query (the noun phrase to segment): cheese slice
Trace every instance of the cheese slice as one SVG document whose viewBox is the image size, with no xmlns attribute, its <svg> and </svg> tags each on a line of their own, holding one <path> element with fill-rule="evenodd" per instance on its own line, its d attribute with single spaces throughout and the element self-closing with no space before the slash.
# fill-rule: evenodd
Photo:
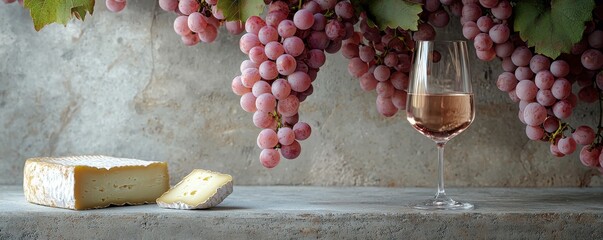
<svg viewBox="0 0 603 240">
<path fill-rule="evenodd" d="M 25 198 L 30 202 L 47 206 L 80 210 L 84 209 L 103 208 L 112 205 L 134 205 L 155 202 L 156 198 L 169 189 L 169 178 L 166 162 L 160 162 L 102 156 L 76 156 L 74 157 L 48 158 L 32 158 L 27 160 L 25 164 L 23 185 Z"/>
<path fill-rule="evenodd" d="M 171 189 L 156 200 L 158 206 L 165 208 L 184 209 L 204 209 L 214 207 L 223 201 L 227 196 L 233 192 L 233 185 L 232 176 L 225 174 L 199 169 L 194 169 L 193 171 Z"/>
</svg>

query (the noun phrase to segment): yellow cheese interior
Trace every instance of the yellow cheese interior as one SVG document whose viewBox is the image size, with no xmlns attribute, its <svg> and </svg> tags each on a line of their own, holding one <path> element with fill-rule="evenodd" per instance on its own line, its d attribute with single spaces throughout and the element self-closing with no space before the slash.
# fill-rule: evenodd
<svg viewBox="0 0 603 240">
<path fill-rule="evenodd" d="M 129 166 L 115 167 L 110 169 L 85 166 L 76 166 L 74 172 L 75 184 L 74 189 L 75 205 L 75 209 L 84 209 L 105 207 L 110 205 L 139 204 L 154 202 L 160 196 L 169 189 L 169 176 L 167 170 L 167 163 L 154 163 L 147 166 Z"/>
<path fill-rule="evenodd" d="M 169 203 L 180 202 L 193 206 L 201 204 L 205 202 L 217 193 L 217 189 L 232 181 L 232 176 L 199 169 L 196 169 L 188 175 L 180 182 L 157 200 L 158 201 Z"/>
</svg>

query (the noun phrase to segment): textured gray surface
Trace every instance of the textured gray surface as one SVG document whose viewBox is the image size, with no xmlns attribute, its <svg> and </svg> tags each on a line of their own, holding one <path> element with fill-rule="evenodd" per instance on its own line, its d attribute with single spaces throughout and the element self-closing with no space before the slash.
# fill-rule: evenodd
<svg viewBox="0 0 603 240">
<path fill-rule="evenodd" d="M 309 238 L 344 239 L 598 239 L 603 238 L 603 188 L 578 189 L 574 188 L 511 189 L 499 188 L 481 188 L 449 189 L 449 193 L 471 201 L 478 207 L 474 210 L 455 212 L 434 212 L 414 210 L 405 206 L 410 202 L 430 197 L 434 189 L 416 188 L 386 188 L 364 187 L 341 188 L 325 187 L 265 187 L 235 186 L 234 192 L 219 206 L 210 210 L 179 210 L 163 209 L 153 205 L 116 207 L 97 210 L 78 211 L 52 208 L 30 204 L 25 201 L 20 187 L 0 187 L 0 239 L 117 239 L 125 237 L 135 239 L 270 239 Z"/>
<path fill-rule="evenodd" d="M 387 120 L 375 111 L 376 93 L 363 93 L 356 80 L 348 76 L 346 60 L 338 54 L 329 56 L 326 66 L 320 71 L 314 93 L 301 107 L 301 119 L 313 125 L 313 136 L 302 143 L 303 150 L 300 158 L 293 161 L 284 160 L 276 169 L 266 170 L 259 164 L 256 140 L 259 130 L 253 126 L 250 115 L 239 108 L 239 98 L 230 91 L 230 81 L 238 72 L 239 64 L 245 57 L 238 49 L 238 37 L 221 32 L 216 43 L 185 47 L 171 28 L 174 14 L 161 11 L 154 1 L 129 0 L 126 10 L 118 14 L 107 12 L 102 1 L 97 1 L 96 13 L 85 22 L 73 21 L 66 27 L 52 24 L 36 34 L 27 11 L 15 4 L 0 7 L 0 52 L 0 184 L 20 184 L 24 160 L 29 157 L 95 154 L 168 161 L 173 182 L 178 181 L 193 168 L 204 168 L 233 174 L 238 184 L 253 185 L 283 184 L 369 186 L 433 186 L 436 170 L 435 144 L 411 128 L 402 113 Z M 524 136 L 524 127 L 517 119 L 517 105 L 511 103 L 506 94 L 497 90 L 494 83 L 501 70 L 498 62 L 485 63 L 474 60 L 473 68 L 477 107 L 476 121 L 468 130 L 451 141 L 447 149 L 446 176 L 448 185 L 463 186 L 574 186 L 585 185 L 602 186 L 601 177 L 590 178 L 595 172 L 581 166 L 576 154 L 560 159 L 550 156 L 547 144 L 530 141 Z M 593 107 L 582 106 L 573 118 L 591 124 L 595 122 Z M 459 23 L 450 30 L 437 36 L 445 38 L 459 37 Z"/>
</svg>

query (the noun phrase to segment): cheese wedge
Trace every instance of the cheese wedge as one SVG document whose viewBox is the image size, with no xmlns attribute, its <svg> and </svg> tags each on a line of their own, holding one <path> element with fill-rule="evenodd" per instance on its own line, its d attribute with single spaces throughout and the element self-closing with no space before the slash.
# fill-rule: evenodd
<svg viewBox="0 0 603 240">
<path fill-rule="evenodd" d="M 232 176 L 225 174 L 199 169 L 194 169 L 193 171 L 171 189 L 156 200 L 158 206 L 165 208 L 182 209 L 204 209 L 214 207 L 223 201 L 227 196 L 233 192 L 233 185 Z"/>
<path fill-rule="evenodd" d="M 28 159 L 25 164 L 23 185 L 25 198 L 30 202 L 47 206 L 80 210 L 84 209 L 103 208 L 112 205 L 134 205 L 155 202 L 156 198 L 169 189 L 169 177 L 167 167 L 167 163 L 163 162 L 150 161 L 102 156 L 76 156 L 74 157 L 48 158 L 36 158 Z"/>
</svg>

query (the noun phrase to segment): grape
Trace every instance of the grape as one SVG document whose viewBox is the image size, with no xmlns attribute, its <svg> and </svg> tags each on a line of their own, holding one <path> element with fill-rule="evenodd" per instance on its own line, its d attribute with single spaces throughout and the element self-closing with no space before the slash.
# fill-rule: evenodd
<svg viewBox="0 0 603 240">
<path fill-rule="evenodd" d="M 577 127 L 576 129 L 572 134 L 572 136 L 576 142 L 577 144 L 584 145 L 588 145 L 592 144 L 595 139 L 596 135 L 594 131 L 591 127 L 584 125 Z"/>
<path fill-rule="evenodd" d="M 252 33 L 257 36 L 258 36 L 260 29 L 266 26 L 266 22 L 261 18 L 258 16 L 250 16 L 245 23 L 245 29 L 247 33 Z"/>
<path fill-rule="evenodd" d="M 571 114 L 572 112 L 572 108 L 571 104 L 564 100 L 560 101 L 559 101 L 553 105 L 553 112 L 556 117 L 560 119 L 564 119 L 568 118 Z"/>
<path fill-rule="evenodd" d="M 272 60 L 276 60 L 279 56 L 283 55 L 285 50 L 281 43 L 274 41 L 275 42 L 270 42 L 266 44 L 264 48 L 265 54 L 268 58 Z"/>
<path fill-rule="evenodd" d="M 413 40 L 417 41 L 434 40 L 435 38 L 435 30 L 430 24 L 426 23 L 421 23 L 418 25 L 418 29 L 413 35 Z"/>
<path fill-rule="evenodd" d="M 549 133 L 552 133 L 556 131 L 559 127 L 559 120 L 556 118 L 551 116 L 547 117 L 547 118 L 543 124 L 544 130 Z"/>
<path fill-rule="evenodd" d="M 255 102 L 256 102 L 256 97 L 250 92 L 249 92 L 242 95 L 240 100 L 240 104 L 243 110 L 247 112 L 254 112 L 257 110 Z"/>
<path fill-rule="evenodd" d="M 118 12 L 122 11 L 125 7 L 126 6 L 126 2 L 124 1 L 120 2 L 115 0 L 106 0 L 106 8 L 112 12 Z M 20 5 L 22 5 L 21 3 L 20 1 Z"/>
<path fill-rule="evenodd" d="M 189 27 L 188 26 L 188 16 L 178 16 L 174 21 L 174 29 L 177 34 L 181 36 L 185 36 L 191 34 L 191 31 Z"/>
<path fill-rule="evenodd" d="M 543 123 L 545 120 L 547 116 L 547 109 L 538 103 L 534 102 L 528 104 L 525 108 L 523 112 L 524 116 L 524 120 L 527 125 L 533 126 L 537 126 Z"/>
<path fill-rule="evenodd" d="M 329 42 L 329 38 L 327 36 L 325 32 L 317 31 L 315 31 L 310 33 L 306 40 L 310 49 L 319 49 L 323 50 L 324 49 L 328 46 Z"/>
<path fill-rule="evenodd" d="M 308 51 L 308 58 L 306 62 L 309 67 L 318 69 L 319 68 L 324 65 L 324 64 L 326 61 L 326 57 L 323 51 L 321 50 L 315 49 L 311 49 L 313 50 Z"/>
<path fill-rule="evenodd" d="M 599 161 L 601 150 L 599 147 L 595 148 L 591 148 L 593 147 L 586 145 L 588 146 L 583 146 L 580 152 L 580 156 L 579 157 L 582 164 L 588 167 L 595 167 L 600 164 Z"/>
<path fill-rule="evenodd" d="M 270 113 L 257 110 L 253 115 L 253 122 L 256 127 L 264 129 L 268 129 L 269 128 L 275 123 L 274 119 Z"/>
<path fill-rule="evenodd" d="M 258 37 L 261 43 L 263 44 L 267 44 L 270 42 L 277 41 L 279 36 L 277 31 L 274 27 L 270 26 L 265 26 L 261 28 L 258 34 Z"/>
<path fill-rule="evenodd" d="M 359 77 L 361 76 L 368 71 L 368 65 L 361 60 L 360 58 L 356 57 L 357 58 L 351 58 L 348 64 L 348 71 L 351 75 L 355 77 Z"/>
<path fill-rule="evenodd" d="M 479 0 L 479 2 L 483 7 L 488 8 L 493 8 L 497 6 L 499 1 L 500 0 Z"/>
<path fill-rule="evenodd" d="M 342 46 L 342 40 L 333 40 L 334 41 L 331 41 L 325 50 L 328 54 L 329 53 L 333 54 L 339 52 Z"/>
<path fill-rule="evenodd" d="M 276 107 L 276 98 L 270 93 L 264 93 L 260 95 L 259 95 L 256 100 L 256 109 L 260 111 L 268 112 L 272 112 Z"/>
<path fill-rule="evenodd" d="M 254 68 L 246 68 L 248 69 L 244 69 L 241 76 L 241 81 L 243 85 L 244 86 L 248 88 L 252 88 L 255 83 L 261 80 L 261 76 L 258 69 Z"/>
<path fill-rule="evenodd" d="M 519 80 L 524 80 L 528 79 L 529 80 L 533 78 L 534 76 L 533 72 L 531 71 L 529 67 L 518 67 L 515 71 L 515 77 Z"/>
<path fill-rule="evenodd" d="M 503 70 L 508 72 L 515 71 L 516 67 L 517 68 L 513 63 L 511 59 L 511 57 L 504 57 L 502 61 L 502 66 Z"/>
<path fill-rule="evenodd" d="M 458 1 L 457 1 L 453 3 L 449 6 L 450 11 L 454 16 L 459 17 L 463 14 L 462 13 L 463 3 Z"/>
<path fill-rule="evenodd" d="M 279 73 L 277 70 L 277 65 L 274 61 L 267 60 L 262 63 L 259 68 L 260 75 L 263 79 L 268 80 L 273 80 L 277 78 Z"/>
<path fill-rule="evenodd" d="M 241 81 L 241 77 L 239 76 L 234 77 L 231 84 L 232 91 L 237 95 L 241 96 L 246 93 L 251 92 L 252 90 L 244 86 Z"/>
<path fill-rule="evenodd" d="M 570 95 L 564 100 L 567 101 L 569 103 L 572 108 L 576 107 L 577 103 L 577 99 L 578 100 L 576 95 L 572 93 L 570 93 Z"/>
<path fill-rule="evenodd" d="M 495 47 L 495 51 L 497 56 L 503 58 L 510 57 L 514 50 L 514 46 L 512 42 L 508 41 L 505 41 L 507 42 L 496 44 Z"/>
<path fill-rule="evenodd" d="M 544 70 L 548 70 L 550 67 L 550 62 L 549 58 L 539 54 L 538 55 L 534 55 L 531 60 L 529 65 L 532 72 L 537 73 Z"/>
<path fill-rule="evenodd" d="M 537 126 L 533 126 L 527 125 L 525 131 L 526 134 L 529 139 L 534 140 L 541 140 L 545 135 L 544 136 L 544 131 L 541 127 Z"/>
<path fill-rule="evenodd" d="M 398 110 L 395 105 L 394 105 L 391 97 L 385 97 L 381 95 L 378 95 L 377 98 L 376 102 L 377 110 L 381 115 L 388 117 L 390 117 L 396 114 Z"/>
<path fill-rule="evenodd" d="M 263 149 L 260 154 L 259 157 L 261 163 L 264 167 L 268 168 L 272 168 L 276 167 L 279 163 L 280 161 L 280 157 L 279 152 L 275 149 Z"/>
<path fill-rule="evenodd" d="M 508 19 L 512 14 L 512 5 L 506 0 L 501 0 L 497 6 L 492 8 L 491 7 L 491 12 L 497 19 L 504 20 Z"/>
<path fill-rule="evenodd" d="M 392 102 L 397 109 L 402 110 L 406 109 L 407 95 L 408 94 L 404 91 L 396 90 L 394 93 L 393 97 L 392 95 Z"/>
<path fill-rule="evenodd" d="M 212 25 L 208 25 L 203 32 L 199 32 L 198 35 L 201 41 L 205 42 L 206 43 L 210 43 L 214 41 L 217 37 L 217 29 L 216 27 Z"/>
<path fill-rule="evenodd" d="M 596 76 L 596 81 L 595 79 L 596 84 L 599 89 L 603 89 L 603 71 L 599 72 Z"/>
<path fill-rule="evenodd" d="M 313 14 L 311 11 L 304 9 L 300 9 L 302 10 L 299 10 L 294 14 L 293 21 L 296 27 L 302 30 L 305 30 L 311 28 L 314 23 L 314 19 Z"/>
<path fill-rule="evenodd" d="M 494 25 L 494 23 L 492 19 L 488 16 L 482 16 L 477 19 L 476 23 L 480 31 L 487 34 Z"/>
<path fill-rule="evenodd" d="M 341 52 L 344 57 L 348 59 L 354 58 L 355 57 L 359 57 L 359 48 L 358 44 L 352 43 L 344 43 L 342 46 Z"/>
<path fill-rule="evenodd" d="M 197 12 L 200 8 L 200 5 L 198 1 L 196 0 L 179 0 L 178 8 L 180 12 L 184 14 L 185 15 L 189 15 L 193 13 L 193 12 Z"/>
<path fill-rule="evenodd" d="M 589 49 L 584 52 L 581 56 L 581 62 L 584 67 L 585 68 L 591 70 L 598 70 L 602 68 L 603 66 L 603 53 L 596 49 Z"/>
<path fill-rule="evenodd" d="M 245 33 L 240 39 L 239 44 L 241 52 L 248 54 L 250 50 L 254 47 L 259 46 L 261 43 L 256 35 L 252 33 Z"/>
<path fill-rule="evenodd" d="M 274 130 L 270 129 L 263 129 L 259 134 L 257 140 L 257 145 L 262 149 L 270 149 L 275 147 L 278 143 L 278 138 L 277 134 Z"/>
<path fill-rule="evenodd" d="M 520 100 L 517 95 L 516 92 L 516 90 L 514 89 L 508 92 L 508 94 L 509 98 L 514 102 L 516 103 L 520 101 Z"/>
<path fill-rule="evenodd" d="M 295 57 L 299 56 L 304 50 L 305 47 L 303 42 L 299 37 L 293 36 L 291 37 L 286 38 L 283 42 L 283 46 L 285 50 L 285 52 Z"/>
<path fill-rule="evenodd" d="M 389 67 L 395 67 L 398 63 L 398 58 L 396 54 L 392 52 L 389 52 L 385 57 L 383 61 L 384 64 Z"/>
<path fill-rule="evenodd" d="M 516 86 L 515 90 L 518 98 L 525 101 L 533 101 L 536 97 L 538 89 L 534 83 L 530 80 L 521 80 Z"/>
<path fill-rule="evenodd" d="M 288 80 L 291 86 L 291 90 L 298 92 L 302 92 L 306 90 L 310 87 L 312 81 L 311 80 L 307 73 L 301 72 L 294 72 L 288 76 Z"/>
<path fill-rule="evenodd" d="M 201 13 L 197 12 L 192 12 L 188 17 L 188 21 L 187 21 L 189 29 L 192 31 L 197 33 L 205 31 L 206 27 L 207 27 L 207 23 L 205 19 Z"/>
<path fill-rule="evenodd" d="M 521 67 L 527 66 L 529 64 L 532 57 L 532 52 L 525 46 L 520 46 L 515 49 L 511 56 L 512 61 L 516 66 Z"/>
<path fill-rule="evenodd" d="M 495 50 L 491 48 L 489 49 L 484 51 L 478 50 L 476 52 L 477 57 L 481 60 L 486 61 L 492 61 L 496 56 L 496 52 L 494 51 Z"/>
<path fill-rule="evenodd" d="M 470 4 L 465 4 L 462 9 L 462 17 L 467 20 L 471 21 L 475 21 L 479 19 L 478 18 L 482 16 L 482 11 L 480 6 L 474 3 L 468 3 Z"/>
<path fill-rule="evenodd" d="M 179 4 L 178 0 L 159 0 L 159 6 L 164 10 L 170 12 L 174 11 L 178 8 L 178 4 Z"/>
<path fill-rule="evenodd" d="M 279 23 L 284 20 L 287 19 L 287 14 L 281 11 L 272 11 L 274 12 L 269 12 L 266 16 L 266 24 L 275 28 L 277 28 Z"/>
<path fill-rule="evenodd" d="M 480 31 L 476 23 L 471 21 L 466 22 L 464 23 L 462 28 L 463 36 L 469 40 L 474 40 L 474 39 L 480 32 Z"/>
<path fill-rule="evenodd" d="M 324 15 L 320 13 L 317 13 L 313 15 L 314 19 L 314 24 L 313 24 L 311 29 L 317 31 L 322 31 L 324 30 L 327 23 L 327 19 Z"/>
<path fill-rule="evenodd" d="M 276 63 L 277 70 L 279 74 L 284 75 L 289 75 L 293 73 L 296 69 L 297 64 L 295 58 L 292 56 L 288 54 L 284 54 L 277 58 Z"/>
<path fill-rule="evenodd" d="M 434 12 L 440 8 L 440 4 L 441 5 L 439 0 L 425 0 L 424 3 L 425 3 L 424 7 L 427 11 L 432 12 Z"/>
<path fill-rule="evenodd" d="M 562 60 L 557 60 L 552 62 L 550 67 L 550 71 L 555 77 L 562 78 L 568 75 L 570 71 L 570 69 L 569 65 L 566 61 Z"/>
<path fill-rule="evenodd" d="M 294 140 L 292 144 L 288 145 L 284 145 L 282 146 L 280 151 L 282 156 L 285 158 L 290 159 L 294 159 L 298 157 L 300 155 L 301 151 L 301 147 L 298 141 Z"/>
<path fill-rule="evenodd" d="M 192 33 L 190 34 L 185 36 L 181 36 L 181 39 L 184 45 L 185 44 L 187 46 L 192 46 L 198 44 L 200 40 L 199 36 L 196 34 Z"/>
<path fill-rule="evenodd" d="M 395 91 L 395 89 L 389 80 L 384 82 L 378 82 L 376 89 L 378 95 L 384 97 L 392 97 Z"/>
<path fill-rule="evenodd" d="M 560 100 L 566 99 L 571 93 L 571 83 L 567 80 L 563 78 L 558 78 L 560 79 L 555 80 L 551 88 L 551 91 L 555 97 L 556 98 Z"/>
<path fill-rule="evenodd" d="M 321 10 L 324 11 L 329 10 L 335 7 L 338 1 L 336 0 L 315 0 L 313 1 L 319 4 Z"/>
<path fill-rule="evenodd" d="M 360 46 L 359 49 L 358 54 L 361 60 L 367 63 L 373 60 L 374 60 L 376 52 L 375 51 L 373 47 L 369 46 Z"/>
<path fill-rule="evenodd" d="M 241 73 L 243 73 L 244 70 L 250 68 L 258 68 L 259 66 L 259 65 L 255 63 L 250 60 L 247 59 L 247 60 L 242 61 L 240 68 Z"/>
<path fill-rule="evenodd" d="M 298 61 L 296 66 L 295 71 L 300 71 L 308 73 L 309 69 L 308 65 L 303 61 Z"/>
<path fill-rule="evenodd" d="M 379 65 L 374 69 L 374 73 L 373 73 L 376 79 L 377 80 L 383 82 L 383 81 L 387 81 L 390 77 L 390 72 L 391 74 L 389 67 L 388 67 L 384 65 Z"/>
<path fill-rule="evenodd" d="M 497 24 L 490 29 L 489 32 L 490 37 L 494 43 L 503 43 L 508 41 L 510 35 L 510 31 L 509 27 L 505 24 Z"/>
<path fill-rule="evenodd" d="M 435 27 L 442 28 L 449 24 L 450 18 L 448 12 L 447 13 L 445 9 L 440 9 L 436 11 L 429 14 L 428 22 Z"/>
<path fill-rule="evenodd" d="M 542 89 L 538 91 L 536 99 L 538 103 L 540 103 L 542 106 L 549 107 L 556 103 L 558 101 L 557 100 L 553 95 L 550 90 Z"/>
<path fill-rule="evenodd" d="M 578 93 L 578 98 L 582 101 L 588 103 L 593 103 L 599 100 L 599 92 L 595 87 L 591 86 L 586 86 L 582 88 L 581 88 L 579 92 Z"/>
<path fill-rule="evenodd" d="M 295 139 L 298 140 L 304 140 L 310 137 L 311 133 L 311 126 L 304 122 L 298 122 L 293 126 L 293 130 L 295 134 Z"/>
<path fill-rule="evenodd" d="M 378 83 L 373 74 L 373 73 L 368 72 L 366 73 L 365 73 L 359 78 L 360 82 L 361 89 L 362 89 L 365 91 L 371 91 L 375 89 Z"/>
<path fill-rule="evenodd" d="M 344 1 L 339 1 L 335 6 L 335 11 L 336 15 L 342 18 L 347 20 L 353 18 L 354 16 L 354 11 L 353 6 L 350 2 Z"/>
<path fill-rule="evenodd" d="M 325 33 L 329 40 L 340 40 L 344 38 L 346 34 L 346 32 L 345 25 L 340 22 L 336 20 L 329 20 L 326 26 L 325 27 Z"/>
<path fill-rule="evenodd" d="M 265 53 L 264 47 L 262 46 L 255 46 L 257 47 L 253 47 L 249 52 L 249 59 L 255 63 L 260 64 L 267 60 L 268 60 L 268 58 Z"/>
<path fill-rule="evenodd" d="M 277 109 L 279 113 L 286 117 L 290 117 L 296 114 L 297 114 L 299 106 L 299 99 L 295 96 L 290 94 L 287 98 L 280 100 L 277 106 Z"/>
<path fill-rule="evenodd" d="M 276 99 L 281 100 L 285 99 L 289 96 L 291 91 L 291 87 L 289 83 L 284 79 L 278 79 L 273 82 L 271 89 L 272 94 L 274 95 Z"/>
<path fill-rule="evenodd" d="M 566 155 L 572 154 L 576 149 L 576 144 L 575 140 L 571 137 L 560 138 L 557 145 L 560 152 Z"/>
<path fill-rule="evenodd" d="M 273 1 L 269 4 L 268 11 L 269 12 L 282 12 L 286 14 L 289 14 L 289 6 L 286 2 L 280 1 Z"/>
<path fill-rule="evenodd" d="M 589 34 L 588 39 L 588 44 L 593 48 L 603 48 L 603 30 L 596 30 Z"/>
<path fill-rule="evenodd" d="M 497 86 L 501 91 L 508 92 L 514 89 L 515 89 L 516 86 L 518 82 L 514 74 L 507 72 L 502 72 L 504 73 L 500 74 L 497 80 Z"/>
<path fill-rule="evenodd" d="M 484 33 L 479 33 L 474 39 L 474 43 L 475 49 L 481 51 L 485 51 L 491 49 L 493 45 L 493 43 L 488 34 Z"/>
<path fill-rule="evenodd" d="M 292 20 L 284 20 L 279 23 L 277 30 L 279 34 L 282 38 L 288 38 L 294 36 L 296 32 L 297 28 Z"/>
<path fill-rule="evenodd" d="M 269 83 L 265 81 L 259 81 L 255 83 L 252 88 L 251 91 L 255 97 L 257 97 L 265 93 L 271 93 L 271 87 Z"/>
<path fill-rule="evenodd" d="M 240 21 L 226 21 L 225 24 L 226 29 L 227 29 L 230 34 L 237 35 L 243 32 L 244 30 L 244 26 L 242 22 Z"/>
<path fill-rule="evenodd" d="M 546 90 L 551 88 L 553 85 L 555 81 L 553 74 L 550 71 L 546 70 L 542 70 L 537 73 L 535 77 L 535 83 L 538 88 Z"/>
<path fill-rule="evenodd" d="M 296 137 L 294 130 L 289 127 L 283 127 L 278 130 L 277 134 L 279 141 L 280 144 L 283 145 L 290 145 L 295 141 Z"/>
<path fill-rule="evenodd" d="M 550 150 L 551 154 L 557 157 L 563 157 L 564 155 L 564 154 L 560 152 L 557 145 L 555 144 L 550 144 Z"/>
</svg>

